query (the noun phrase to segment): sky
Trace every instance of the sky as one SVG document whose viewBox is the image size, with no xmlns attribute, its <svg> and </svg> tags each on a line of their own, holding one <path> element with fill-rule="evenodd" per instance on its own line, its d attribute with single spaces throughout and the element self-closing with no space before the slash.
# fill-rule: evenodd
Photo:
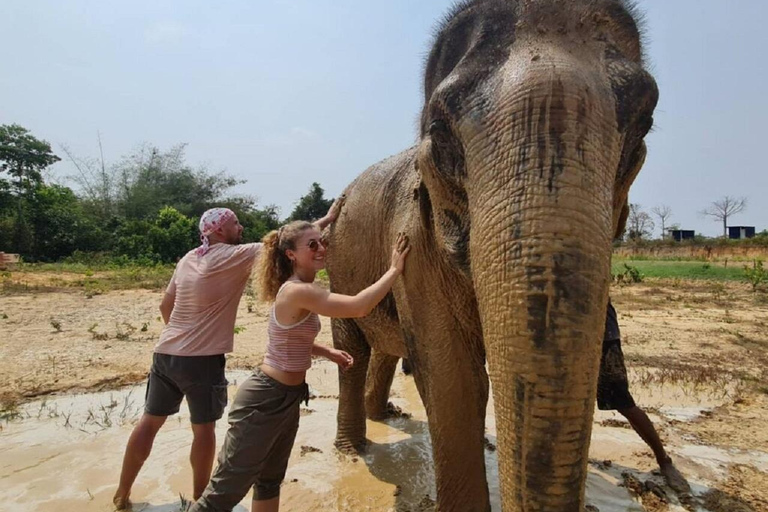
<svg viewBox="0 0 768 512">
<path fill-rule="evenodd" d="M 97 157 L 99 133 L 107 162 L 116 162 L 145 142 L 166 149 L 178 143 L 187 143 L 187 161 L 194 166 L 202 165 L 248 180 L 234 192 L 256 196 L 259 205 L 277 204 L 285 217 L 315 180 L 333 197 L 369 165 L 411 146 L 416 141 L 416 122 L 421 106 L 422 69 L 434 26 L 453 2 L 446 0 L 391 0 L 385 3 L 342 0 L 230 0 L 223 2 L 188 0 L 109 2 L 99 0 L 3 0 L 0 10 L 0 124 L 18 123 L 49 142 L 61 157 L 64 144 L 80 157 Z M 671 222 L 711 237 L 722 233 L 721 224 L 698 213 L 723 195 L 748 198 L 748 208 L 728 224 L 768 228 L 768 176 L 757 148 L 766 143 L 768 48 L 768 3 L 763 0 L 639 0 L 646 17 L 647 59 L 661 91 L 653 132 L 646 138 L 650 155 L 629 196 L 646 210 L 663 203 L 673 208 Z M 52 168 L 55 179 L 62 180 L 76 172 L 66 159 Z"/>
</svg>

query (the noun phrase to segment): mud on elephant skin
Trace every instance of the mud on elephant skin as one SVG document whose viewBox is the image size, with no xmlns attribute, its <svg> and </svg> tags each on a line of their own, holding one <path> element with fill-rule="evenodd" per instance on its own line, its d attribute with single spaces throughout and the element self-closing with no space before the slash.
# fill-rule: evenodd
<svg viewBox="0 0 768 512">
<path fill-rule="evenodd" d="M 486 358 L 493 387 L 497 423 L 501 495 L 504 511 L 582 511 L 602 331 L 610 273 L 611 240 L 619 229 L 630 186 L 642 166 L 646 150 L 643 140 L 651 125 L 658 94 L 654 80 L 644 67 L 640 37 L 633 9 L 620 0 L 468 0 L 454 7 L 438 31 L 424 71 L 424 96 L 418 144 L 369 168 L 346 189 L 347 203 L 332 230 L 333 243 L 326 261 L 333 291 L 353 294 L 376 280 L 388 267 L 390 250 L 397 232 L 406 231 L 413 247 L 404 273 L 387 299 L 366 319 L 333 320 L 334 344 L 355 356 L 356 366 L 341 375 L 336 445 L 345 450 L 365 447 L 366 403 L 373 414 L 385 404 L 398 357 L 408 357 L 428 416 L 436 478 L 438 511 L 490 510 L 482 436 L 489 386 Z M 366 374 L 371 380 L 366 398 Z"/>
</svg>

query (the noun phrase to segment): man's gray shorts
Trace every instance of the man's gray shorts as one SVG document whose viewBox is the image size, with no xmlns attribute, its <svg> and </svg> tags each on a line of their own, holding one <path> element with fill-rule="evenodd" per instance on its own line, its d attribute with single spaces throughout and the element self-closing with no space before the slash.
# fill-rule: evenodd
<svg viewBox="0 0 768 512">
<path fill-rule="evenodd" d="M 239 388 L 229 414 L 229 428 L 218 457 L 218 465 L 201 498 L 190 508 L 190 512 L 218 512 L 231 511 L 253 487 L 253 499 L 259 501 L 272 499 L 279 496 L 281 484 L 284 478 L 299 423 L 299 405 L 302 400 L 308 400 L 308 389 L 306 384 L 287 386 L 273 379 L 257 369 Z"/>
<path fill-rule="evenodd" d="M 227 381 L 225 377 L 225 358 L 224 354 L 207 356 L 179 356 L 155 353 L 147 385 L 145 400 L 145 413 L 156 416 L 168 416 L 178 413 L 182 399 L 186 397 L 191 417 L 191 423 L 196 424 L 212 423 L 221 418 L 227 403 Z"/>
</svg>

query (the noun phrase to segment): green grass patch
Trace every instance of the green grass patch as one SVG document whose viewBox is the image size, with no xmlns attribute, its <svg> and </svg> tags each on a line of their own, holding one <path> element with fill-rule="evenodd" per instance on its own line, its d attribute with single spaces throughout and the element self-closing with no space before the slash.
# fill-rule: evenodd
<svg viewBox="0 0 768 512">
<path fill-rule="evenodd" d="M 18 271 L 45 275 L 49 273 L 51 278 L 42 283 L 37 282 L 32 287 L 22 282 L 16 282 L 12 273 L 3 276 L 3 292 L 17 292 L 30 291 L 34 292 L 49 291 L 65 288 L 73 288 L 82 289 L 89 297 L 115 290 L 138 289 L 148 289 L 152 290 L 163 289 L 168 283 L 175 267 L 173 264 L 142 265 L 131 265 L 121 266 L 109 265 L 93 267 L 78 263 L 52 263 L 48 264 L 23 264 L 18 267 Z"/>
<path fill-rule="evenodd" d="M 616 274 L 625 271 L 624 263 L 637 268 L 645 277 L 654 278 L 669 278 L 714 280 L 725 281 L 739 281 L 744 279 L 744 270 L 742 264 L 733 264 L 726 267 L 721 264 L 696 261 L 657 260 L 635 259 L 624 259 L 614 258 L 612 262 L 612 273 Z"/>
</svg>

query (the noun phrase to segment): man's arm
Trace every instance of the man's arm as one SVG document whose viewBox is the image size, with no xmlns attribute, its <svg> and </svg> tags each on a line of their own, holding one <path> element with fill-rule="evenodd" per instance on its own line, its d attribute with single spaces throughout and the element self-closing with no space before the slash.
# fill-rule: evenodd
<svg viewBox="0 0 768 512">
<path fill-rule="evenodd" d="M 321 231 L 326 227 L 337 219 L 346 197 L 343 193 L 339 198 L 336 199 L 329 209 L 328 213 L 322 218 L 315 221 L 313 224 Z"/>
<path fill-rule="evenodd" d="M 166 324 L 168 324 L 174 307 L 175 299 L 175 286 L 172 291 L 170 287 L 166 291 L 164 295 L 159 308 L 164 322 Z"/>
<path fill-rule="evenodd" d="M 176 286 L 175 282 L 176 274 L 176 268 L 166 289 L 159 308 L 163 319 L 164 323 L 168 324 L 174 307 L 176 292 Z"/>
</svg>

